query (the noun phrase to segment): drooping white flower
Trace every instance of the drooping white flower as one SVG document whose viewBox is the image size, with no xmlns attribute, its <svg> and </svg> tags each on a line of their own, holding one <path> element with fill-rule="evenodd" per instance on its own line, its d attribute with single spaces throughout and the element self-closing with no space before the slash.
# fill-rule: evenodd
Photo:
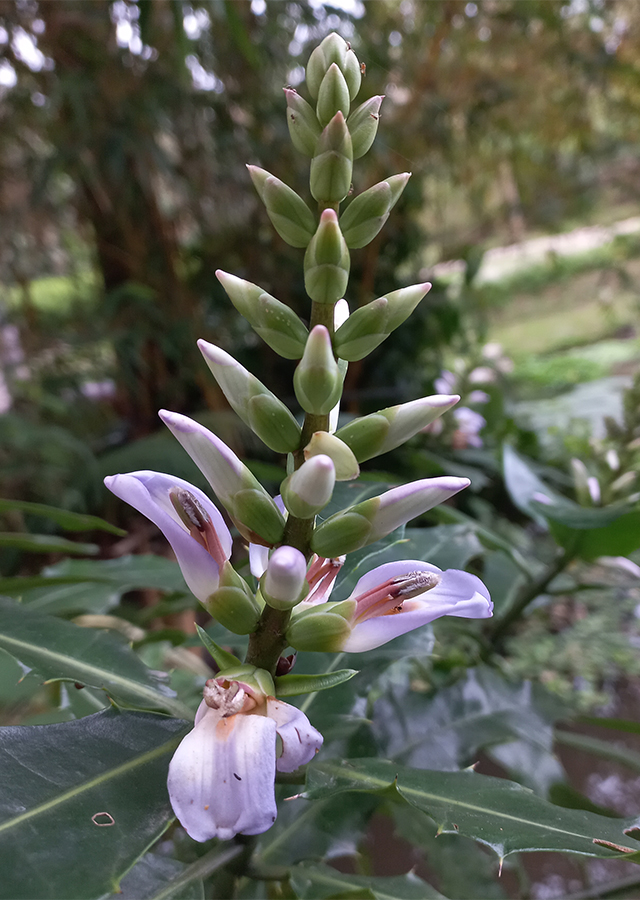
<svg viewBox="0 0 640 900">
<path fill-rule="evenodd" d="M 259 834 L 270 828 L 277 816 L 274 787 L 276 771 L 291 772 L 310 761 L 322 745 L 323 738 L 300 710 L 271 696 L 266 696 L 248 682 L 227 679 L 222 673 L 206 683 L 203 700 L 196 715 L 195 727 L 181 742 L 169 766 L 168 790 L 174 812 L 190 837 L 200 842 L 215 838 L 227 841 L 237 834 Z"/>
</svg>

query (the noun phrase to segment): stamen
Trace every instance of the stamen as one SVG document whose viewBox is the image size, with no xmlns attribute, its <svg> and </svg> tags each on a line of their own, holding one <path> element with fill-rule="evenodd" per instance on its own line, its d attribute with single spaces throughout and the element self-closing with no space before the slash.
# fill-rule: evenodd
<svg viewBox="0 0 640 900">
<path fill-rule="evenodd" d="M 441 575 L 425 571 L 415 571 L 386 581 L 357 597 L 356 621 L 361 622 L 374 617 L 401 612 L 404 601 L 420 595 L 437 586 L 441 580 Z"/>
<path fill-rule="evenodd" d="M 227 559 L 210 516 L 198 499 L 190 492 L 185 489 L 176 486 L 170 490 L 169 497 L 174 508 L 194 539 L 203 546 L 221 568 Z"/>
<path fill-rule="evenodd" d="M 330 593 L 334 582 L 346 558 L 345 556 L 334 558 L 315 557 L 310 566 L 307 572 L 306 580 L 310 586 L 310 590 L 305 599 L 305 603 L 317 603 L 324 602 Z"/>
<path fill-rule="evenodd" d="M 244 711 L 248 697 L 245 691 L 237 681 L 219 683 L 216 679 L 210 679 L 204 684 L 203 697 L 207 706 L 220 711 L 223 717 L 228 717 Z M 252 701 L 251 706 L 256 704 Z"/>
</svg>

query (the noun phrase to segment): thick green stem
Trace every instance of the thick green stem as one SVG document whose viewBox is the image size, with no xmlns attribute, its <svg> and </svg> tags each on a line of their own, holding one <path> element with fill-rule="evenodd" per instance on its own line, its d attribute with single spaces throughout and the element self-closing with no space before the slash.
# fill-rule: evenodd
<svg viewBox="0 0 640 900">
<path fill-rule="evenodd" d="M 291 615 L 290 611 L 281 611 L 265 606 L 255 632 L 251 634 L 245 662 L 275 674 L 277 662 L 287 645 L 285 634 Z M 311 554 L 310 543 L 314 528 L 314 519 L 301 519 L 290 515 L 287 521 L 282 543 L 294 547 L 302 552 L 308 559 Z M 306 413 L 301 435 L 299 448 L 294 455 L 294 465 L 297 470 L 304 462 L 304 449 L 315 431 L 327 431 L 329 427 L 329 416 Z M 310 323 L 311 329 L 317 325 L 324 325 L 332 336 L 334 332 L 333 322 L 334 304 L 313 302 Z"/>
</svg>

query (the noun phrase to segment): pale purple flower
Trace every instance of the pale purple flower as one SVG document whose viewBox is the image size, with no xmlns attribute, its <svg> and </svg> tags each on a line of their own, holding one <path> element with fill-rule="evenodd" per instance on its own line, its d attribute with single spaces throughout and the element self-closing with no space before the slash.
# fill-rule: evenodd
<svg viewBox="0 0 640 900">
<path fill-rule="evenodd" d="M 454 445 L 461 449 L 468 446 L 477 448 L 482 447 L 483 443 L 482 439 L 479 435 L 480 431 L 485 427 L 486 421 L 482 415 L 466 407 L 462 407 L 454 410 L 453 415 L 456 421 L 456 433 L 454 437 Z"/>
<path fill-rule="evenodd" d="M 198 488 L 183 480 L 167 474 L 150 471 L 133 472 L 105 477 L 105 486 L 118 497 L 128 503 L 152 521 L 163 533 L 171 545 L 188 587 L 200 602 L 204 602 L 218 586 L 220 569 L 231 555 L 232 543 L 231 535 L 220 513 L 208 497 Z"/>
<path fill-rule="evenodd" d="M 189 835 L 198 842 L 215 838 L 228 841 L 237 834 L 259 834 L 270 828 L 277 816 L 274 787 L 276 771 L 291 772 L 310 761 L 322 745 L 323 738 L 299 709 L 274 698 L 259 694 L 248 685 L 238 681 L 228 681 L 222 675 L 207 682 L 203 700 L 196 715 L 195 728 L 182 740 L 169 766 L 168 790 L 174 812 Z"/>
<path fill-rule="evenodd" d="M 384 564 L 375 568 L 360 578 L 348 599 L 356 602 L 355 610 L 350 621 L 352 631 L 340 649 L 346 652 L 361 652 L 373 649 L 397 637 L 446 615 L 468 618 L 486 618 L 492 615 L 493 606 L 488 590 L 479 578 L 463 571 L 451 569 L 443 571 L 435 566 L 420 560 L 403 560 Z"/>
<path fill-rule="evenodd" d="M 434 380 L 434 387 L 437 393 L 446 395 L 455 393 L 458 383 L 458 377 L 453 373 L 447 370 L 442 370 L 439 377 Z"/>
</svg>

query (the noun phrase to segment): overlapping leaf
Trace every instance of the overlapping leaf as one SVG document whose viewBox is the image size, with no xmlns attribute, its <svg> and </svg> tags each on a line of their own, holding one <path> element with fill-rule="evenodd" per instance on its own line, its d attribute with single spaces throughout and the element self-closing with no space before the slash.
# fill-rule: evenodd
<svg viewBox="0 0 640 900">
<path fill-rule="evenodd" d="M 175 699 L 175 694 L 164 682 L 165 676 L 146 667 L 135 653 L 125 644 L 112 635 L 34 612 L 7 598 L 0 598 L 0 647 L 8 652 L 28 668 L 35 669 L 47 679 L 64 679 L 106 690 L 109 695 L 127 705 L 147 709 L 162 709 L 184 717 L 189 717 L 189 710 Z"/>
<path fill-rule="evenodd" d="M 640 819 L 611 819 L 581 810 L 567 809 L 550 804 L 515 782 L 479 775 L 471 771 L 455 772 L 437 772 L 407 768 L 386 760 L 361 759 L 310 764 L 308 768 L 306 798 L 323 799 L 347 791 L 367 791 L 401 798 L 433 819 L 440 833 L 457 833 L 471 837 L 490 847 L 502 858 L 513 852 L 541 850 L 572 852 L 588 856 L 609 858 L 616 857 L 640 863 L 640 845 L 633 836 L 640 836 Z"/>
<path fill-rule="evenodd" d="M 152 714 L 109 709 L 73 722 L 51 725 L 0 728 L 0 857 L 0 900 L 37 897 L 43 900 L 90 898 L 117 891 L 120 878 L 165 829 L 172 818 L 166 787 L 166 775 L 170 758 L 189 725 L 182 721 Z"/>
</svg>

